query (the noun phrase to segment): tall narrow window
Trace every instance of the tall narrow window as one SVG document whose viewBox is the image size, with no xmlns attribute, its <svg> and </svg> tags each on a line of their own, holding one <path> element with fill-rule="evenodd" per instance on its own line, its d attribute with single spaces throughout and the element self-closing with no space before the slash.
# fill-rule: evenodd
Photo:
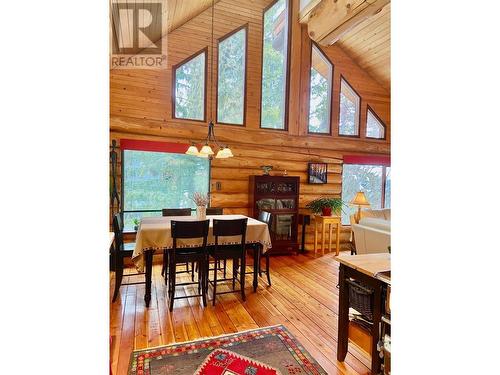
<svg viewBox="0 0 500 375">
<path fill-rule="evenodd" d="M 369 138 L 381 139 L 385 139 L 385 126 L 376 114 L 372 111 L 370 107 L 368 107 L 367 112 L 367 120 L 366 137 Z"/>
<path fill-rule="evenodd" d="M 314 44 L 312 44 L 310 79 L 310 91 L 309 114 L 309 121 L 308 128 L 310 133 L 329 134 L 330 130 L 331 98 L 332 87 L 333 65 L 320 49 Z"/>
<path fill-rule="evenodd" d="M 173 67 L 173 80 L 175 88 L 173 102 L 173 109 L 174 117 L 176 118 L 205 121 L 205 93 L 206 59 L 206 48 L 188 59 Z"/>
<path fill-rule="evenodd" d="M 289 40 L 288 36 L 289 32 L 289 0 L 277 0 L 264 12 L 263 23 L 263 46 L 262 69 L 261 117 L 261 127 L 273 129 L 286 129 L 286 112 L 287 90 L 288 58 Z"/>
<path fill-rule="evenodd" d="M 245 88 L 246 54 L 246 40 L 247 30 L 246 26 L 238 29 L 234 32 L 220 40 L 218 46 L 218 66 L 217 97 L 217 122 L 222 123 L 244 125 Z"/>
<path fill-rule="evenodd" d="M 339 135 L 350 136 L 358 136 L 359 134 L 360 101 L 360 97 L 343 77 L 341 78 L 340 101 L 339 132 Z"/>
</svg>

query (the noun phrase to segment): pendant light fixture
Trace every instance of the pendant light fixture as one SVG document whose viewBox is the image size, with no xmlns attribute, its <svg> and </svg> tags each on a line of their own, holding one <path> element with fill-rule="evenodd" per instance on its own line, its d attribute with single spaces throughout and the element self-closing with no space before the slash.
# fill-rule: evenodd
<svg viewBox="0 0 500 375">
<path fill-rule="evenodd" d="M 211 67 L 210 90 L 210 101 L 209 106 L 210 110 L 209 113 L 211 119 L 208 124 L 208 133 L 206 139 L 202 141 L 203 145 L 199 151 L 194 141 L 190 146 L 186 152 L 187 155 L 191 155 L 203 158 L 213 159 L 213 158 L 222 159 L 229 158 L 234 156 L 228 145 L 219 143 L 215 136 L 214 127 L 214 123 L 212 119 L 213 110 L 212 105 L 213 101 L 214 75 L 215 70 L 214 59 L 214 0 L 212 0 L 211 32 Z M 216 147 L 216 155 L 210 144 Z"/>
</svg>

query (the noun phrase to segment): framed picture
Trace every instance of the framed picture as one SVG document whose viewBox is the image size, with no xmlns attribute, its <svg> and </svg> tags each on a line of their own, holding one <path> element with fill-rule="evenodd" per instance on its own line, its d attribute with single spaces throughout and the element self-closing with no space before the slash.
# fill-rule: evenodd
<svg viewBox="0 0 500 375">
<path fill-rule="evenodd" d="M 308 163 L 308 183 L 311 184 L 326 184 L 327 182 L 327 163 Z"/>
</svg>

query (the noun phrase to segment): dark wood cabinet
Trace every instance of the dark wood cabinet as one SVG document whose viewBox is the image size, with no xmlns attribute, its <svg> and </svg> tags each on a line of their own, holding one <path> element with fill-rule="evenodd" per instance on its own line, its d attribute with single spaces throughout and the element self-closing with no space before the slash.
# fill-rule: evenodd
<svg viewBox="0 0 500 375">
<path fill-rule="evenodd" d="M 273 176 L 263 175 L 259 176 L 250 176 L 249 191 L 249 196 L 251 207 L 251 217 L 258 218 L 260 210 L 272 213 L 272 221 L 270 231 L 272 242 L 271 254 L 284 254 L 293 252 L 297 253 L 299 246 L 297 239 L 298 225 L 298 213 L 300 181 L 299 177 L 293 176 Z"/>
</svg>

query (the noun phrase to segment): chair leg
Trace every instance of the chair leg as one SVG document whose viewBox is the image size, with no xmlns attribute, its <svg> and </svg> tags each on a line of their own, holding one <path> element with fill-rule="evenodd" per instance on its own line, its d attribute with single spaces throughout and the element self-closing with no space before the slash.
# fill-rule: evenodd
<svg viewBox="0 0 500 375">
<path fill-rule="evenodd" d="M 265 254 L 266 262 L 266 273 L 269 287 L 270 286 L 271 286 L 270 269 L 270 256 L 269 252 Z"/>
<path fill-rule="evenodd" d="M 260 259 L 261 261 L 261 257 L 259 256 L 259 261 L 258 269 L 259 277 L 262 277 L 262 269 Z M 255 246 L 254 251 L 259 252 L 259 255 L 261 255 L 263 254 L 261 254 L 262 250 L 260 246 Z"/>
<path fill-rule="evenodd" d="M 207 273 L 208 265 L 205 260 L 201 262 L 198 262 L 199 271 L 198 276 L 199 281 L 201 276 L 201 282 L 199 282 L 200 287 L 201 285 L 201 290 L 203 306 L 206 307 L 207 305 L 206 293 L 205 282 L 205 278 L 207 277 Z M 200 292 L 200 288 L 199 286 L 199 290 Z"/>
<path fill-rule="evenodd" d="M 165 281 L 165 285 L 168 285 L 169 273 L 169 255 L 168 250 L 164 250 L 163 257 L 163 261 L 162 276 L 164 276 Z"/>
<path fill-rule="evenodd" d="M 226 275 L 226 262 L 227 262 L 225 258 L 223 261 L 223 270 L 224 280 L 227 276 Z"/>
<path fill-rule="evenodd" d="M 194 283 L 195 267 L 195 262 L 191 262 L 191 279 Z"/>
<path fill-rule="evenodd" d="M 233 259 L 232 266 L 232 285 L 233 291 L 235 288 L 235 281 L 237 277 L 237 270 L 236 265 L 237 263 L 235 259 Z"/>
<path fill-rule="evenodd" d="M 245 280 L 246 272 L 245 274 L 246 264 L 246 254 L 244 251 L 241 261 L 241 265 L 240 280 L 240 284 L 242 300 L 244 301 L 246 300 L 245 293 Z"/>
<path fill-rule="evenodd" d="M 213 291 L 213 306 L 215 306 L 216 295 L 217 283 L 217 275 L 218 273 L 216 267 L 217 263 L 217 259 L 216 258 L 214 263 L 215 267 L 214 274 Z"/>
<path fill-rule="evenodd" d="M 169 287 L 169 310 L 173 312 L 174 298 L 175 294 L 176 274 L 176 268 L 175 264 L 170 263 L 169 270 L 170 268 Z"/>
<path fill-rule="evenodd" d="M 119 253 L 115 254 L 115 287 L 112 301 L 115 302 L 116 299 L 119 293 L 119 290 L 122 282 L 123 274 L 123 257 Z"/>
<path fill-rule="evenodd" d="M 163 256 L 162 267 L 161 276 L 165 276 L 165 272 L 167 267 L 166 266 L 166 259 L 165 255 L 166 251 L 164 248 L 163 252 Z"/>
</svg>

